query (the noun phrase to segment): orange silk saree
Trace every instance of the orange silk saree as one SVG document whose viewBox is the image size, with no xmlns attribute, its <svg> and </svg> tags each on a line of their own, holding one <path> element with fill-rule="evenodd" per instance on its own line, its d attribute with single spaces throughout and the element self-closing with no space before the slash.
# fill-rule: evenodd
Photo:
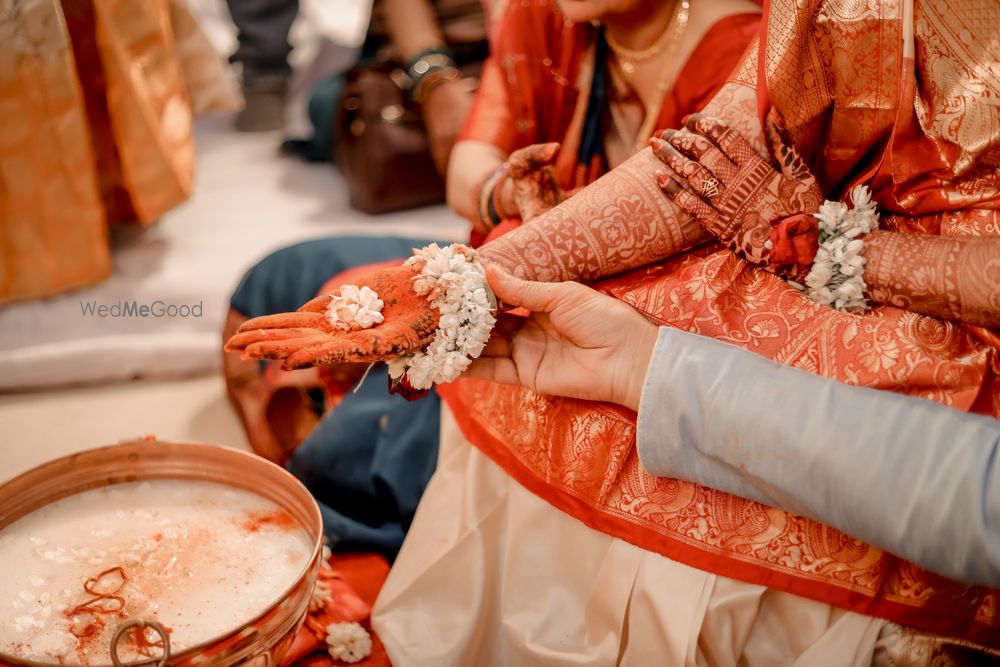
<svg viewBox="0 0 1000 667">
<path fill-rule="evenodd" d="M 796 3 L 767 3 L 759 48 L 747 56 L 734 81 L 756 91 L 762 121 L 781 131 L 805 157 L 829 197 L 836 198 L 855 182 L 869 182 L 883 214 L 883 228 L 919 233 L 997 235 L 1000 203 L 998 165 L 1000 79 L 980 59 L 997 56 L 996 34 L 1000 34 L 1000 6 L 990 0 L 950 3 L 940 0 L 853 3 L 842 0 L 807 0 Z M 635 414 L 615 406 L 539 395 L 517 388 L 467 380 L 438 388 L 468 439 L 530 491 L 594 529 L 703 570 L 762 585 L 931 632 L 1000 647 L 1000 592 L 951 582 L 817 522 L 681 480 L 651 477 L 641 468 L 635 446 Z M 1000 416 L 1000 340 L 993 331 L 941 321 L 883 305 L 860 317 L 821 307 L 773 275 L 747 266 L 727 251 L 708 246 L 599 283 L 597 287 L 633 305 L 653 321 L 737 344 L 780 362 L 849 383 L 921 396 L 963 410 Z M 781 418 L 779 406 L 761 406 L 761 419 Z M 534 137 L 532 126 L 517 124 L 518 132 Z"/>
</svg>

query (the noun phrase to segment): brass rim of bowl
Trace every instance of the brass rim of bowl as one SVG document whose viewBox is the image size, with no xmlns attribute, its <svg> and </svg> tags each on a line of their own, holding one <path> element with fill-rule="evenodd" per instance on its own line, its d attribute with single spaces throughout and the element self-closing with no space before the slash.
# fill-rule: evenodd
<svg viewBox="0 0 1000 667">
<path fill-rule="evenodd" d="M 85 450 L 44 463 L 0 484 L 0 531 L 34 511 L 64 498 L 90 490 L 124 483 L 163 479 L 206 481 L 246 490 L 271 501 L 290 513 L 313 542 L 312 554 L 293 582 L 264 610 L 237 628 L 171 655 L 168 664 L 188 659 L 255 624 L 275 610 L 298 586 L 316 564 L 322 549 L 322 518 L 316 501 L 300 481 L 283 468 L 252 453 L 218 445 L 175 443 L 148 438 L 127 441 L 117 444 Z M 0 662 L 31 667 L 114 667 L 110 664 L 82 665 L 75 663 L 38 662 L 0 652 Z M 112 472 L 118 463 L 136 464 L 167 463 L 144 472 Z M 227 467 L 244 469 L 243 465 L 258 470 L 258 475 L 229 479 L 218 474 Z M 259 487 L 251 483 L 258 477 L 270 477 L 281 482 L 288 493 L 279 497 L 278 487 Z M 55 479 L 67 482 L 56 494 L 46 494 L 45 481 L 51 485 Z M 292 500 L 297 495 L 309 510 L 290 506 L 283 500 Z M 28 497 L 28 504 L 11 507 L 21 497 Z M 192 464 L 198 461 L 207 465 L 201 470 Z M 211 467 L 212 463 L 223 463 L 222 469 Z M 177 453 L 192 455 L 177 460 Z"/>
</svg>

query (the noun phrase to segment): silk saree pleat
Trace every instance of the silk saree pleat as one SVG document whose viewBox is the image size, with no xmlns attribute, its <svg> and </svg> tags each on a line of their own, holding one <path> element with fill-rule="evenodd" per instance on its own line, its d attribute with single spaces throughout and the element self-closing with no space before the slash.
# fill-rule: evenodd
<svg viewBox="0 0 1000 667">
<path fill-rule="evenodd" d="M 109 275 L 111 268 L 103 206 L 99 193 L 85 105 L 70 37 L 57 0 L 34 0 L 18 3 L 0 15 L 0 204 L 0 303 L 16 298 L 29 298 L 90 284 Z"/>
<path fill-rule="evenodd" d="M 226 66 L 199 29 L 184 0 L 153 0 L 135 3 L 119 0 L 26 0 L 7 4 L 10 10 L 0 12 L 0 301 L 43 296 L 95 283 L 111 273 L 108 225 L 131 223 L 149 225 L 190 194 L 194 172 L 192 112 L 232 111 L 239 107 L 239 93 Z"/>
</svg>

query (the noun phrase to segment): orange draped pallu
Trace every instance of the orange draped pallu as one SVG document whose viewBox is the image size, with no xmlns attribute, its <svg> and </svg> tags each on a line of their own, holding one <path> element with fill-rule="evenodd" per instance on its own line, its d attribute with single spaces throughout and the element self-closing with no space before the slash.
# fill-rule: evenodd
<svg viewBox="0 0 1000 667">
<path fill-rule="evenodd" d="M 834 0 L 808 0 L 796 3 L 767 3 L 759 50 L 751 52 L 735 79 L 757 91 L 762 121 L 787 136 L 809 164 L 831 199 L 863 180 L 871 185 L 888 230 L 945 235 L 1000 235 L 1000 177 L 996 169 L 1000 122 L 994 106 L 1000 98 L 1000 73 L 976 60 L 991 52 L 988 39 L 1000 32 L 1000 6 L 991 0 L 950 3 L 939 0 L 851 3 Z M 540 395 L 518 388 L 465 379 L 439 389 L 468 439 L 530 491 L 594 529 L 703 570 L 784 591 L 930 632 L 1000 647 L 1000 592 L 949 581 L 810 519 L 681 480 L 652 477 L 641 468 L 635 445 L 635 413 L 609 405 Z M 652 321 L 733 343 L 785 364 L 846 382 L 919 396 L 961 409 L 1000 417 L 999 340 L 996 333 L 883 306 L 859 317 L 817 305 L 774 275 L 751 267 L 718 246 L 693 251 L 650 267 L 602 281 L 596 286 L 636 307 Z M 567 121 L 568 87 L 540 112 L 539 126 Z M 492 75 L 513 77 L 531 61 L 514 57 L 498 63 Z M 530 144 L 539 131 L 515 112 L 514 128 Z M 761 406 L 762 419 L 782 418 L 766 412 L 777 406 Z"/>
</svg>

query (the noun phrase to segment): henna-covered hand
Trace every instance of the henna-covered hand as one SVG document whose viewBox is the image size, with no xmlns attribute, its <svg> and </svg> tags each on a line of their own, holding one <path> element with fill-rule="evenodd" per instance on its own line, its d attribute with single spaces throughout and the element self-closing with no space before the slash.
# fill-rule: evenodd
<svg viewBox="0 0 1000 667">
<path fill-rule="evenodd" d="M 496 264 L 517 277 L 541 282 L 588 281 L 636 268 L 683 252 L 711 238 L 699 223 L 664 196 L 653 175 L 661 163 L 650 150 L 643 150 L 534 221 L 490 241 L 478 249 L 477 255 L 484 265 Z"/>
<path fill-rule="evenodd" d="M 288 369 L 354 362 L 369 362 L 391 359 L 424 347 L 433 340 L 440 316 L 425 296 L 417 295 L 413 289 L 414 271 L 409 265 L 376 270 L 358 279 L 355 284 L 372 288 L 384 303 L 382 313 L 384 320 L 382 324 L 369 329 L 348 332 L 336 330 L 327 317 L 326 310 L 332 295 L 323 295 L 310 301 L 294 312 L 263 316 L 248 320 L 226 344 L 226 351 L 242 351 L 245 356 L 256 359 L 284 359 L 283 367 Z"/>
<path fill-rule="evenodd" d="M 694 114 L 681 131 L 667 130 L 650 141 L 655 153 L 676 175 L 676 179 L 661 171 L 657 176 L 658 182 L 676 204 L 695 217 L 705 228 L 734 252 L 755 264 L 770 264 L 771 252 L 775 244 L 772 233 L 778 225 L 791 219 L 796 225 L 796 232 L 801 233 L 803 227 L 816 229 L 817 225 L 810 215 L 818 210 L 823 201 L 822 193 L 793 148 L 781 142 L 781 171 L 774 168 L 737 132 L 717 119 L 701 114 Z M 779 266 L 788 259 L 783 257 Z"/>
<path fill-rule="evenodd" d="M 511 153 L 507 161 L 507 179 L 505 197 L 503 208 L 508 215 L 517 215 L 523 222 L 527 222 L 557 205 L 566 198 L 551 166 L 560 150 L 560 143 L 551 142 L 524 147 Z"/>
</svg>

